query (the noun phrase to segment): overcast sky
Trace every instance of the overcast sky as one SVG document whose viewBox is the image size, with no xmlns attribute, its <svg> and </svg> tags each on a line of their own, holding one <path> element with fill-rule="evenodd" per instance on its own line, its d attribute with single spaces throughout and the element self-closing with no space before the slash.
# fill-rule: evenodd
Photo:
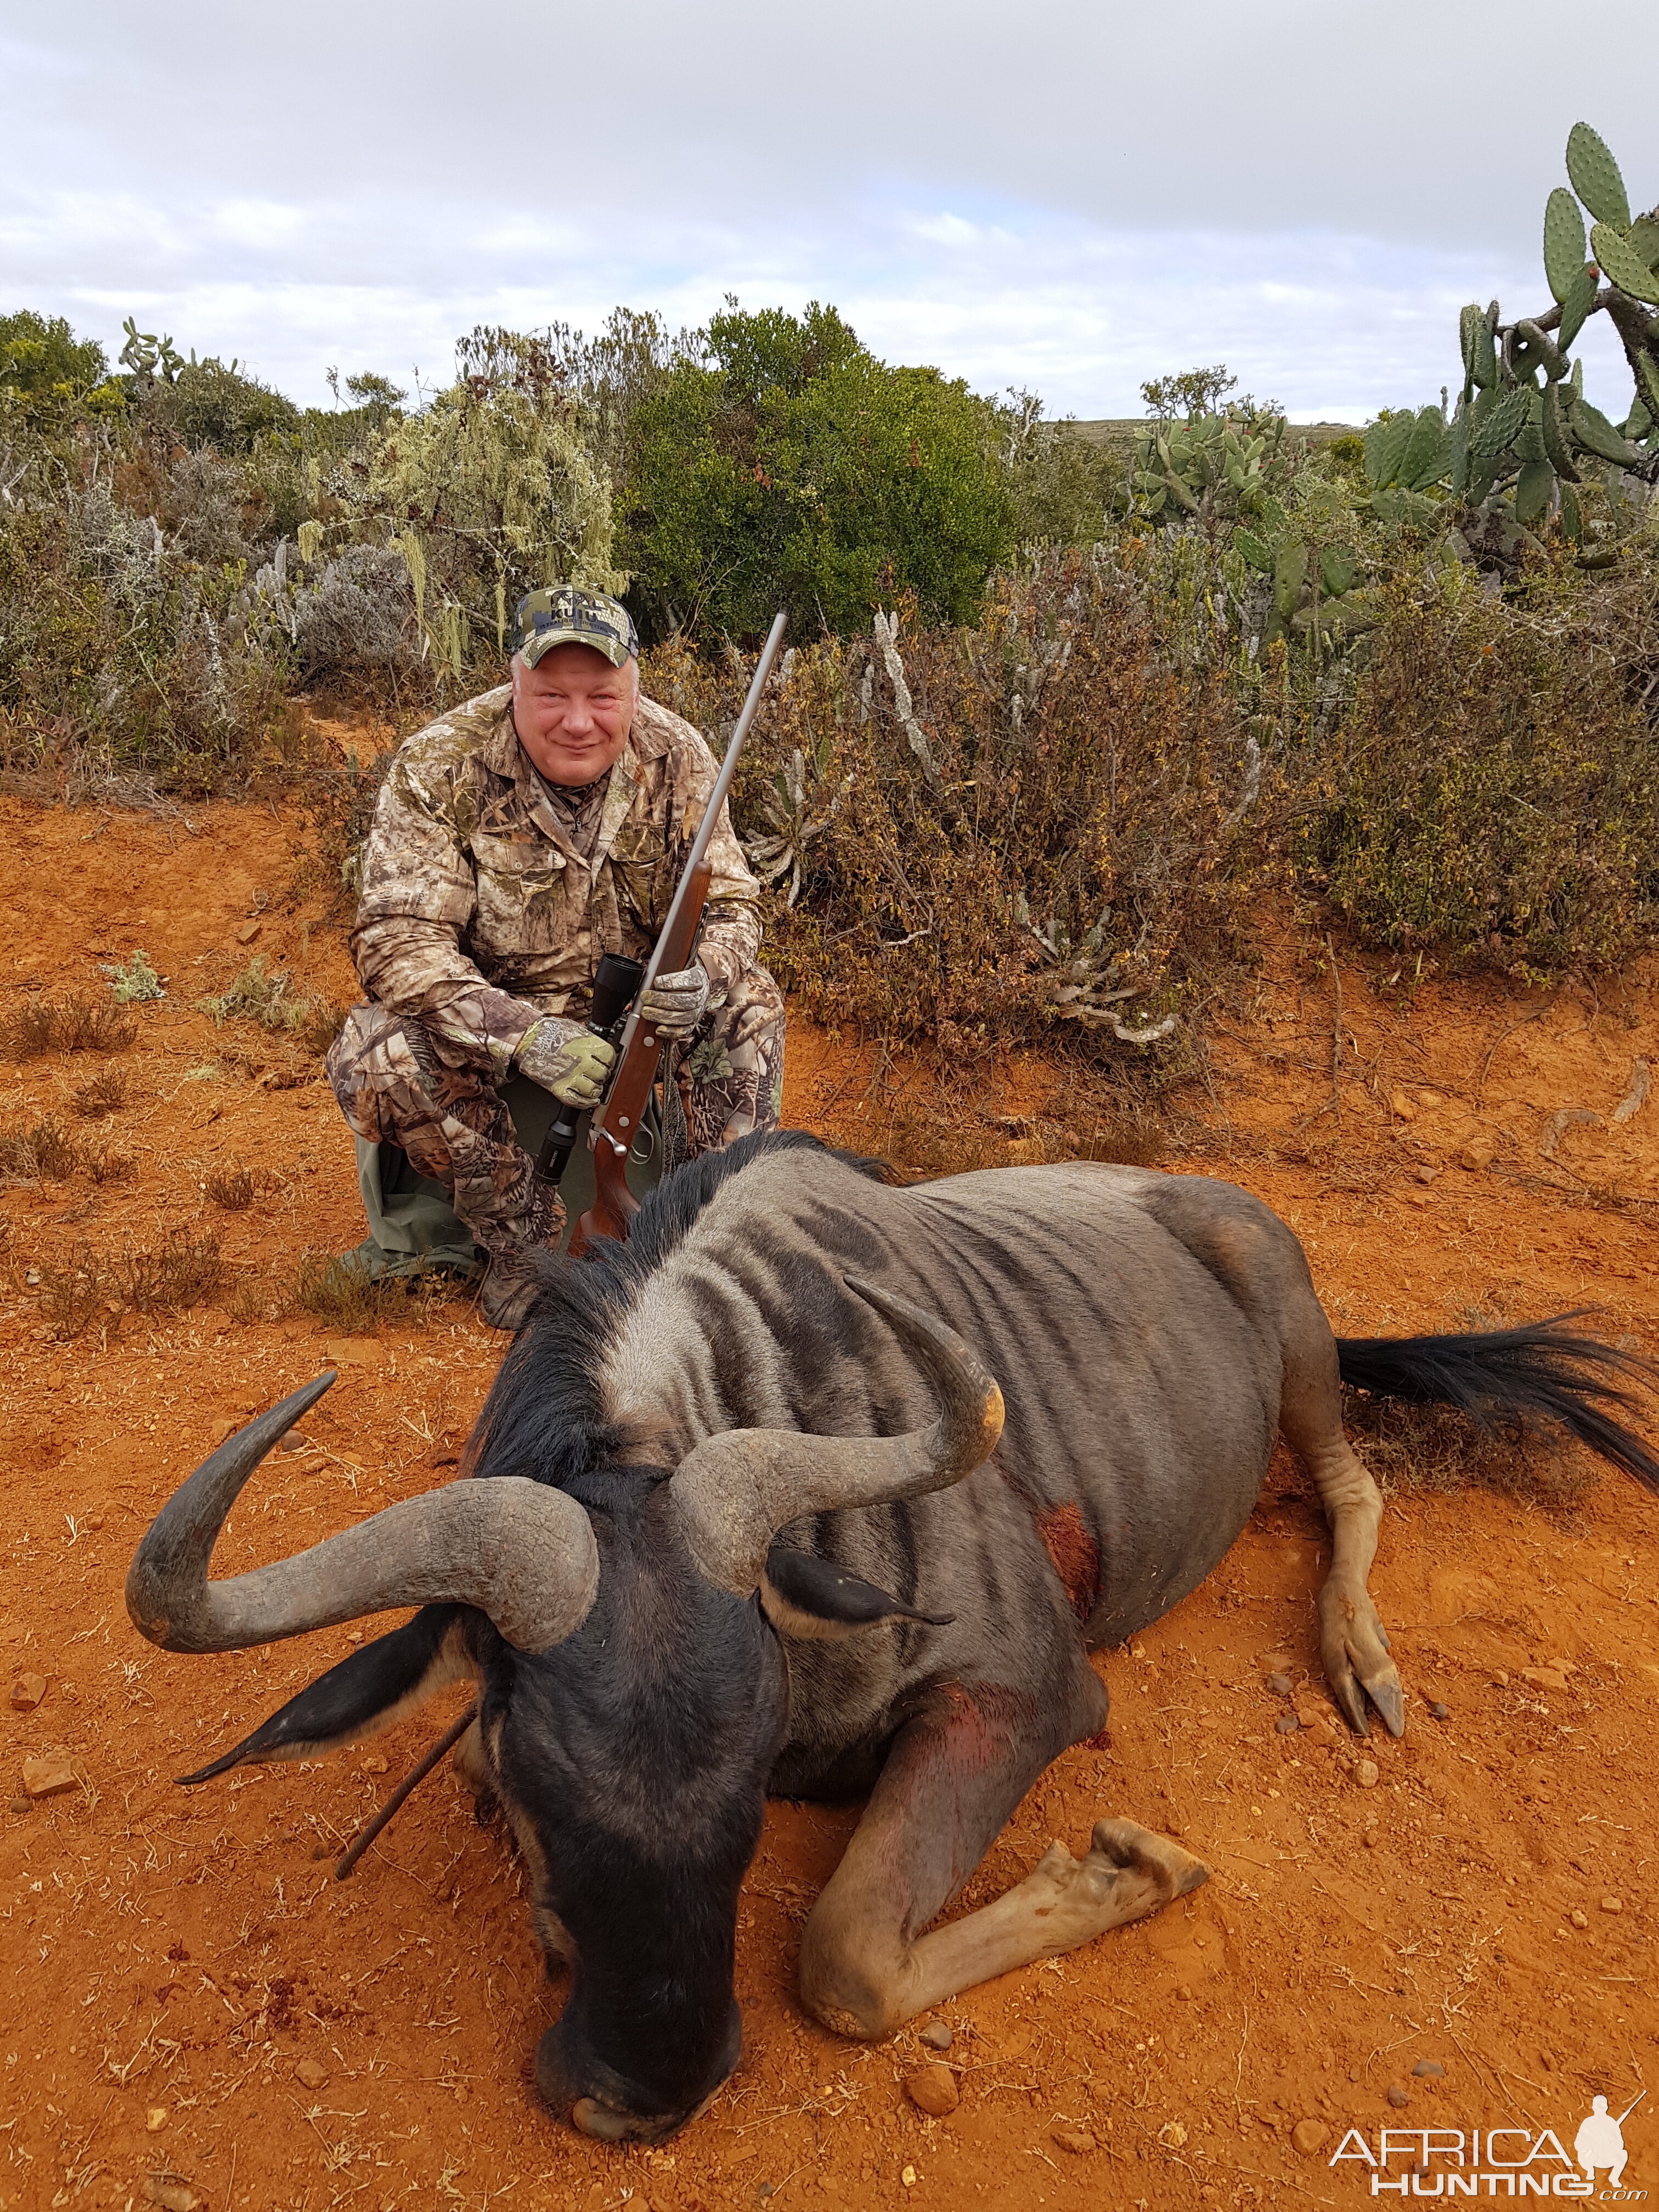
<svg viewBox="0 0 1659 2212">
<path fill-rule="evenodd" d="M 883 356 L 935 363 L 984 391 L 1029 386 L 1058 414 L 1139 413 L 1142 379 L 1220 358 L 1297 417 L 1364 420 L 1381 405 L 1425 401 L 1457 377 L 1457 307 L 1498 295 L 1511 313 L 1547 305 L 1538 244 L 1543 204 L 1581 112 L 1614 147 L 1637 207 L 1659 198 L 1650 72 L 1654 9 L 1632 1 L 1397 0 L 1391 7 L 1205 0 L 1157 9 L 1108 0 L 841 0 L 830 8 L 750 0 L 639 0 L 607 10 L 484 0 L 290 0 L 255 9 L 232 0 L 85 0 L 73 9 L 0 0 L 0 307 L 59 313 L 118 352 L 123 319 L 241 362 L 301 399 L 325 400 L 325 367 L 446 380 L 455 337 L 477 323 L 597 325 L 618 301 L 695 324 L 732 291 L 749 307 L 830 300 Z M 1589 385 L 1625 410 L 1629 383 L 1591 346 Z"/>
</svg>

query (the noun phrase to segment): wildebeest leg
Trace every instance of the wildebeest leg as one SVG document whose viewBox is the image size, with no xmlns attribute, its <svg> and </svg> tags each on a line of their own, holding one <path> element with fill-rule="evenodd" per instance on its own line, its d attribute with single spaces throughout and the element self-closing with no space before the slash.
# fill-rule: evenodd
<svg viewBox="0 0 1659 2212">
<path fill-rule="evenodd" d="M 1090 1850 L 1080 1861 L 1054 1841 L 1030 1875 L 993 1903 L 938 1929 L 927 1926 L 969 1875 L 1055 1751 L 1005 1692 L 947 1690 L 936 1707 L 907 1723 L 896 1736 L 862 1820 L 805 1928 L 799 1973 L 803 2002 L 831 2029 L 861 2038 L 884 2037 L 915 2014 L 995 1976 L 1074 1948 L 1116 1925 L 1143 1917 L 1204 1882 L 1209 1869 L 1178 1846 L 1126 1820 L 1097 1822 Z"/>
<path fill-rule="evenodd" d="M 1316 1484 L 1333 1536 L 1333 1562 L 1318 1598 L 1322 1660 L 1331 1691 L 1355 1730 L 1367 1734 L 1366 1694 L 1395 1737 L 1404 1732 L 1403 1689 L 1367 1585 L 1382 1516 L 1382 1495 L 1346 1440 L 1342 1421 L 1337 1350 L 1330 1328 L 1309 1285 L 1305 1314 L 1298 1314 L 1287 1343 L 1280 1410 L 1280 1431 Z"/>
</svg>

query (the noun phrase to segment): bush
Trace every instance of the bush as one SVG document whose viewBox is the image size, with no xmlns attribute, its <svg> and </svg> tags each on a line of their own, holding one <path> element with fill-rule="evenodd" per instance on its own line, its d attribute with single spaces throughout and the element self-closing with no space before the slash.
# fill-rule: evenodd
<svg viewBox="0 0 1659 2212">
<path fill-rule="evenodd" d="M 745 314 L 733 304 L 708 325 L 706 361 L 680 359 L 637 404 L 630 426 L 622 557 L 635 571 L 648 632 L 683 629 L 703 639 L 763 634 L 780 604 L 788 608 L 795 637 L 865 631 L 876 607 L 907 592 L 927 621 L 972 621 L 991 568 L 1010 550 L 1013 514 L 999 465 L 997 416 L 989 404 L 932 368 L 894 368 L 876 359 L 833 309 L 813 305 L 801 319 L 778 311 Z"/>
<path fill-rule="evenodd" d="M 77 340 L 64 318 L 46 319 L 30 310 L 0 317 L 0 392 L 26 419 L 63 419 L 104 383 L 108 366 L 102 348 L 94 340 Z"/>
<path fill-rule="evenodd" d="M 301 673 L 307 683 L 353 684 L 388 678 L 393 684 L 417 682 L 421 669 L 421 637 L 408 568 L 403 553 L 356 544 L 322 566 L 313 583 L 295 592 L 292 601 L 294 636 Z"/>
<path fill-rule="evenodd" d="M 1659 580 L 1652 574 L 1609 586 L 1540 574 L 1526 605 L 1493 598 L 1455 568 L 1396 581 L 1348 710 L 1285 768 L 1301 787 L 1295 856 L 1333 905 L 1367 941 L 1537 975 L 1618 959 L 1650 938 L 1659 915 L 1659 731 L 1654 725 L 1651 677 L 1659 668 Z"/>
<path fill-rule="evenodd" d="M 522 593 L 558 578 L 610 592 L 624 589 L 628 579 L 613 565 L 611 485 L 608 472 L 595 454 L 580 406 L 564 394 L 562 374 L 544 343 L 518 334 L 479 331 L 460 349 L 471 369 L 418 415 L 392 423 L 369 453 L 358 530 L 384 531 L 406 559 L 425 643 L 458 683 L 481 659 L 501 662 L 511 612 Z"/>
<path fill-rule="evenodd" d="M 827 641 L 796 654 L 788 683 L 745 758 L 739 781 L 738 824 L 763 869 L 782 886 L 801 884 L 793 906 L 787 888 L 771 921 L 769 957 L 815 1019 L 859 1024 L 889 1036 L 937 1035 L 955 1049 L 1082 1033 L 1131 1049 L 1176 1038 L 1206 967 L 1228 945 L 1255 877 L 1250 807 L 1261 778 L 1224 676 L 1182 672 L 1160 635 L 1147 596 L 1103 553 L 1045 556 L 1025 579 L 999 578 L 976 629 L 954 631 L 878 621 L 874 641 Z"/>
</svg>

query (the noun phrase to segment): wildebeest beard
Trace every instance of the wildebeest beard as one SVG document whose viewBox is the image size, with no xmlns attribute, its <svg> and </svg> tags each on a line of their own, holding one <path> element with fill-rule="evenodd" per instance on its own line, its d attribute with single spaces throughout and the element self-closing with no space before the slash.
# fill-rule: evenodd
<svg viewBox="0 0 1659 2212">
<path fill-rule="evenodd" d="M 647 2139 L 672 2131 L 715 2091 L 737 2063 L 742 2039 L 733 1988 L 738 1891 L 760 1838 L 766 1784 L 787 1726 L 787 1680 L 781 1645 L 757 1605 L 713 1588 L 695 1570 L 668 1504 L 667 1473 L 630 1468 L 593 1474 L 569 1486 L 591 1513 L 602 1557 L 599 1599 L 578 1635 L 540 1658 L 514 1651 L 484 1629 L 482 1737 L 532 1864 L 543 1941 L 569 1953 L 574 1980 L 562 2018 L 541 2039 L 536 2079 L 547 2102 L 588 2131 Z"/>
</svg>

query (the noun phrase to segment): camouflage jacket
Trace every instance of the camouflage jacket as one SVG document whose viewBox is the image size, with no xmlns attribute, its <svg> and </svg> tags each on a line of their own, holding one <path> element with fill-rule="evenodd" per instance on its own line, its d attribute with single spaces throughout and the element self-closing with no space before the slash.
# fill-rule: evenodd
<svg viewBox="0 0 1659 2212">
<path fill-rule="evenodd" d="M 718 771 L 709 748 L 694 726 L 641 694 L 626 749 L 612 769 L 596 843 L 584 861 L 555 815 L 516 737 L 505 685 L 434 720 L 401 744 L 381 789 L 364 852 L 362 892 L 350 949 L 368 998 L 503 1070 L 529 1026 L 544 1014 L 582 1018 L 599 957 L 606 950 L 646 959 L 659 932 Z M 761 931 L 757 885 L 725 811 L 708 849 L 714 873 L 696 956 L 715 982 L 730 986 L 757 963 Z"/>
</svg>

